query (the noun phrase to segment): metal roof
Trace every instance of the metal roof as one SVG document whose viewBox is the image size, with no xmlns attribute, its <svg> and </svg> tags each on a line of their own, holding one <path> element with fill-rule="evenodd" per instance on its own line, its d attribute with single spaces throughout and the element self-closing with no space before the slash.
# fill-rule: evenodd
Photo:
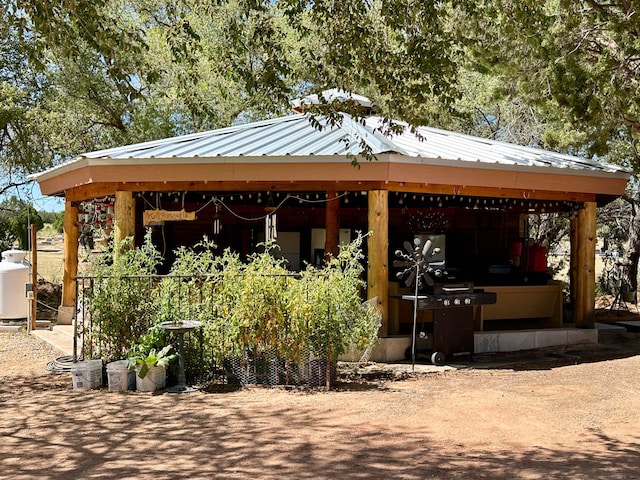
<svg viewBox="0 0 640 480">
<path fill-rule="evenodd" d="M 361 150 L 360 139 L 365 140 L 375 153 L 393 152 L 404 153 L 401 149 L 386 137 L 345 116 L 341 126 L 328 127 L 326 118 L 315 117 L 322 128 L 316 128 L 310 120 L 310 115 L 299 114 L 284 117 L 166 139 L 119 147 L 83 154 L 79 158 L 193 158 L 279 156 L 306 156 L 357 155 Z"/>
<path fill-rule="evenodd" d="M 402 122 L 394 122 L 406 127 L 401 135 L 390 137 L 394 144 L 405 151 L 408 156 L 467 162 L 475 162 L 515 166 L 565 168 L 609 172 L 629 172 L 624 167 L 584 158 L 549 151 L 538 148 L 528 147 L 463 134 L 434 128 L 421 126 L 416 129 L 416 134 L 410 132 L 408 125 Z M 384 121 L 378 117 L 369 117 L 366 122 L 368 127 L 380 129 Z"/>
<path fill-rule="evenodd" d="M 428 127 L 417 127 L 418 137 L 404 123 L 394 122 L 407 127 L 402 134 L 384 135 L 384 119 L 373 116 L 359 122 L 344 113 L 341 126 L 328 126 L 326 118 L 307 114 L 297 114 L 279 118 L 153 141 L 86 153 L 73 160 L 33 176 L 37 179 L 54 174 L 57 169 L 68 170 L 87 160 L 129 164 L 138 160 L 148 162 L 157 159 L 196 160 L 203 163 L 210 158 L 213 164 L 222 161 L 269 161 L 269 157 L 289 157 L 292 162 L 295 158 L 324 157 L 340 157 L 359 154 L 362 150 L 361 142 L 366 143 L 373 154 L 398 154 L 393 161 L 428 163 L 452 166 L 465 166 L 471 163 L 478 167 L 509 169 L 569 169 L 586 174 L 610 173 L 629 174 L 623 167 L 578 157 L 476 137 Z M 313 123 L 323 126 L 318 129 Z"/>
</svg>

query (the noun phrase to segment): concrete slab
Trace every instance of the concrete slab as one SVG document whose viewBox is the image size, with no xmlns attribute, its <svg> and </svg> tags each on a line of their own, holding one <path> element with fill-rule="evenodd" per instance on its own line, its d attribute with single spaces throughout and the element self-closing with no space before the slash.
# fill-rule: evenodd
<svg viewBox="0 0 640 480">
<path fill-rule="evenodd" d="M 629 332 L 640 332 L 640 321 L 619 321 L 614 323 L 616 324 L 616 325 L 624 327 Z"/>
<path fill-rule="evenodd" d="M 474 352 L 479 353 L 494 352 L 498 352 L 499 333 L 495 332 L 476 332 L 474 335 Z"/>
<path fill-rule="evenodd" d="M 534 335 L 534 348 L 544 348 L 552 346 L 565 345 L 568 343 L 568 331 L 565 329 L 549 329 L 545 330 L 536 331 Z"/>
<path fill-rule="evenodd" d="M 15 332 L 19 331 L 25 327 L 21 325 L 6 324 L 0 323 L 0 332 Z"/>
<path fill-rule="evenodd" d="M 551 329 L 529 330 L 475 332 L 474 338 L 475 353 L 499 353 L 514 352 L 522 350 L 531 350 L 557 346 L 598 343 L 598 333 L 597 329 L 553 328 Z"/>
<path fill-rule="evenodd" d="M 69 356 L 73 355 L 73 325 L 54 325 L 51 330 L 32 330 L 30 334 L 49 344 L 60 351 L 63 356 Z"/>
<path fill-rule="evenodd" d="M 381 338 L 371 354 L 371 360 L 375 362 L 396 362 L 405 360 L 405 352 L 407 348 L 411 346 L 411 336 L 391 336 L 387 337 Z"/>
<path fill-rule="evenodd" d="M 615 324 L 608 324 L 596 322 L 595 327 L 599 332 L 608 333 L 626 333 L 627 329 L 624 326 Z"/>
<path fill-rule="evenodd" d="M 499 333 L 498 342 L 498 352 L 510 352 L 522 350 L 530 350 L 535 348 L 535 331 L 504 331 Z"/>
<path fill-rule="evenodd" d="M 567 334 L 568 338 L 566 343 L 569 345 L 598 344 L 598 329 L 585 329 L 577 328 L 575 329 L 568 329 Z"/>
</svg>

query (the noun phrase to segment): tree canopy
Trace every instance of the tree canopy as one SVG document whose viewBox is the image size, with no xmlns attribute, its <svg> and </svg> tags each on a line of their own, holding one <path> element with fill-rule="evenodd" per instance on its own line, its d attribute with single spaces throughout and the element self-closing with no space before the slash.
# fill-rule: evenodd
<svg viewBox="0 0 640 480">
<path fill-rule="evenodd" d="M 5 176 L 1 189 L 23 182 L 25 175 L 87 151 L 254 120 L 287 112 L 290 99 L 335 87 L 369 96 L 378 103 L 381 116 L 405 120 L 413 125 L 430 124 L 572 153 L 603 156 L 638 169 L 637 138 L 640 131 L 640 114 L 637 96 L 640 20 L 629 1 L 497 0 L 426 2 L 415 0 L 216 0 L 8 0 L 0 19 L 0 159 Z"/>
<path fill-rule="evenodd" d="M 499 97 L 520 100 L 534 109 L 545 122 L 541 137 L 545 147 L 587 155 L 608 155 L 608 159 L 639 169 L 639 164 L 636 146 L 640 132 L 640 104 L 637 95 L 640 78 L 640 20 L 635 3 L 624 0 L 602 2 L 593 0 L 583 1 L 560 0 L 532 1 L 487 0 L 478 2 L 472 10 L 459 10 L 458 37 L 468 53 L 467 67 L 478 73 L 501 79 L 493 93 Z"/>
</svg>

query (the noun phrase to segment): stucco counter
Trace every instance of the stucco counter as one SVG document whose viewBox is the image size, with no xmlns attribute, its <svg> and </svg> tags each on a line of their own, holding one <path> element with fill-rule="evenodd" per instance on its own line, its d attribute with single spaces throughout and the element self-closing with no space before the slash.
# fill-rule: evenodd
<svg viewBox="0 0 640 480">
<path fill-rule="evenodd" d="M 498 320 L 513 320 L 515 324 L 519 320 L 537 320 L 541 328 L 557 328 L 563 326 L 562 312 L 563 308 L 563 297 L 562 292 L 563 282 L 552 280 L 545 285 L 490 286 L 477 285 L 477 288 L 481 288 L 488 292 L 494 292 L 498 295 L 496 304 L 485 305 L 477 309 L 476 320 L 476 329 L 481 331 L 491 327 L 491 321 Z"/>
</svg>

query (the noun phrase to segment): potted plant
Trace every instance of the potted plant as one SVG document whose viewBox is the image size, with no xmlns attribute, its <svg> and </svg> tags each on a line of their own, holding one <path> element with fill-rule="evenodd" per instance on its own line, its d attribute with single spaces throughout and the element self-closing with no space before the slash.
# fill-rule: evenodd
<svg viewBox="0 0 640 480">
<path fill-rule="evenodd" d="M 286 293 L 290 279 L 285 259 L 278 258 L 271 252 L 278 246 L 273 243 L 265 243 L 263 252 L 252 254 L 242 269 L 241 275 L 228 280 L 236 284 L 233 305 L 227 320 L 228 325 L 233 327 L 228 329 L 235 352 L 233 356 L 227 359 L 227 363 L 234 366 L 231 377 L 245 383 L 277 384 L 282 383 L 285 368 L 283 345 L 283 338 L 287 331 L 288 314 Z"/>
<path fill-rule="evenodd" d="M 173 360 L 178 357 L 176 353 L 172 353 L 173 345 L 158 346 L 163 340 L 162 330 L 157 326 L 153 326 L 146 335 L 143 335 L 138 343 L 132 344 L 127 354 L 127 369 L 136 371 L 136 389 L 139 391 L 153 391 L 164 388 L 166 384 L 166 369 Z"/>
</svg>

